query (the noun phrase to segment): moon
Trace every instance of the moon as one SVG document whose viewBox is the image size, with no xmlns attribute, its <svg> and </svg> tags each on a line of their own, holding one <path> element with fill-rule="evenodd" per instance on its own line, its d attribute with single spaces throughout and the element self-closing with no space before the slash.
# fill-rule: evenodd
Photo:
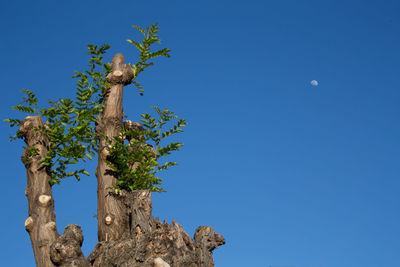
<svg viewBox="0 0 400 267">
<path fill-rule="evenodd" d="M 319 84 L 320 83 L 316 80 L 313 80 L 310 82 L 312 86 L 318 86 Z"/>
</svg>

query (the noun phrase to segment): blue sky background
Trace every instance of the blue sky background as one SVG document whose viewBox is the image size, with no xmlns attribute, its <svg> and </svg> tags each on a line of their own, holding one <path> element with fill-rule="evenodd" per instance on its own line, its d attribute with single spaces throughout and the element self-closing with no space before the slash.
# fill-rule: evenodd
<svg viewBox="0 0 400 267">
<path fill-rule="evenodd" d="M 138 120 L 141 113 L 149 112 L 152 105 L 167 107 L 188 120 L 189 125 L 181 138 L 186 146 L 173 158 L 181 164 L 164 175 L 164 188 L 169 192 L 153 195 L 153 215 L 169 221 L 173 218 L 192 236 L 198 225 L 210 225 L 226 238 L 227 244 L 214 251 L 216 267 L 239 266 L 350 267 L 400 266 L 400 104 L 400 1 L 314 0 L 242 1 L 4 1 L 0 2 L 1 64 L 2 95 L 0 102 L 2 118 L 22 116 L 9 109 L 21 100 L 20 88 L 27 88 L 35 91 L 41 100 L 74 97 L 73 71 L 86 69 L 86 43 L 109 43 L 112 47 L 107 59 L 117 52 L 125 53 L 126 62 L 136 62 L 137 52 L 126 40 L 140 37 L 130 26 L 136 24 L 144 26 L 159 21 L 163 45 L 173 50 L 171 59 L 163 59 L 140 78 L 146 94 L 141 98 L 132 86 L 125 89 L 125 113 L 133 120 Z M 3 266 L 34 266 L 34 260 L 24 222 L 27 216 L 27 201 L 24 195 L 26 182 L 24 166 L 20 161 L 22 142 L 8 143 L 8 135 L 13 131 L 4 123 L 0 123 L 2 180 L 0 232 L 3 240 L 0 244 Z M 96 198 L 95 161 L 87 165 L 92 175 L 79 182 L 69 179 L 53 188 L 59 232 L 70 222 L 82 226 L 85 237 L 83 251 L 88 257 L 97 241 Z M 310 81 L 316 79 L 319 86 L 311 86 Z"/>
</svg>

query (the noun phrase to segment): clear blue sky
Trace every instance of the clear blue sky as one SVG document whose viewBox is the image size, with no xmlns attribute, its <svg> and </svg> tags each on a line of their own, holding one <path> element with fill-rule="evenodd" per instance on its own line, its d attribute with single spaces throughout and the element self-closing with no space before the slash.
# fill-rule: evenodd
<svg viewBox="0 0 400 267">
<path fill-rule="evenodd" d="M 145 88 L 145 95 L 141 98 L 133 87 L 127 87 L 125 92 L 125 113 L 135 121 L 153 105 L 169 108 L 188 120 L 189 125 L 181 138 L 186 147 L 173 158 L 181 164 L 164 175 L 164 187 L 169 192 L 153 196 L 154 215 L 169 221 L 173 218 L 183 226 L 191 236 L 198 225 L 210 225 L 226 238 L 227 244 L 214 252 L 217 267 L 247 266 L 366 267 L 400 266 L 400 79 L 400 1 L 315 0 L 305 1 L 207 1 L 4 1 L 0 2 L 1 66 L 2 95 L 0 102 L 2 118 L 20 115 L 9 110 L 21 99 L 20 88 L 30 88 L 43 100 L 74 96 L 73 71 L 86 69 L 86 43 L 109 43 L 112 47 L 109 57 L 118 52 L 124 53 L 128 62 L 135 62 L 137 53 L 125 40 L 139 37 L 130 25 L 135 24 L 145 26 L 159 21 L 164 46 L 172 49 L 172 58 L 160 60 L 156 67 L 144 73 L 140 80 Z M 8 135 L 13 131 L 4 123 L 0 123 L 2 151 L 0 157 L 2 168 L 1 220 L 0 224 L 2 261 L 3 266 L 34 266 L 34 260 L 24 222 L 27 216 L 27 201 L 24 195 L 26 182 L 24 166 L 20 161 L 22 142 L 8 143 Z M 58 228 L 61 233 L 70 222 L 82 226 L 85 237 L 83 251 L 87 257 L 96 243 L 96 185 L 93 162 L 88 165 L 92 175 L 79 182 L 69 179 L 54 188 Z M 318 80 L 319 86 L 311 86 L 310 80 Z"/>
</svg>

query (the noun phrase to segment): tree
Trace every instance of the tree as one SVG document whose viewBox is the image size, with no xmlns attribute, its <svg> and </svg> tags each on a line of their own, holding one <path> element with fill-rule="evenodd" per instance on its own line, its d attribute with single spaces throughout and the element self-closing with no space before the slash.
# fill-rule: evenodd
<svg viewBox="0 0 400 267">
<path fill-rule="evenodd" d="M 153 107 L 156 117 L 147 113 L 142 115 L 141 123 L 125 120 L 122 104 L 124 86 L 133 84 L 142 96 L 144 91 L 137 79 L 142 72 L 154 64 L 152 60 L 158 57 L 169 57 L 170 50 L 166 48 L 152 52 L 152 45 L 160 42 L 157 23 L 144 29 L 138 26 L 133 26 L 144 36 L 142 41 L 127 40 L 139 50 L 139 60 L 135 65 L 125 64 L 123 54 L 116 54 L 111 63 L 103 63 L 104 56 L 110 45 L 88 45 L 89 69 L 84 72 L 78 72 L 72 77 L 77 78 L 76 99 L 60 99 L 56 101 L 49 101 L 47 108 L 39 108 L 37 96 L 29 90 L 22 89 L 26 96 L 14 109 L 34 115 L 21 120 L 17 119 L 7 119 L 11 126 L 20 127 L 12 138 L 24 139 L 26 146 L 21 158 L 27 170 L 27 185 L 26 192 L 29 216 L 24 224 L 30 237 L 37 266 L 181 266 L 203 267 L 214 266 L 211 251 L 226 241 L 209 226 L 200 226 L 196 231 L 193 240 L 174 220 L 171 225 L 153 218 L 152 211 L 151 192 L 163 192 L 158 172 L 165 170 L 178 163 L 163 160 L 163 157 L 179 149 L 183 144 L 178 142 L 163 145 L 167 137 L 182 132 L 187 122 L 167 109 Z M 92 159 L 97 152 L 98 164 L 96 169 L 98 200 L 98 243 L 89 257 L 85 258 L 81 251 L 83 239 L 81 228 L 76 225 L 68 225 L 61 236 L 58 232 L 55 217 L 52 186 L 61 182 L 64 178 L 72 176 L 79 180 L 82 174 L 90 175 L 79 163 Z"/>
</svg>

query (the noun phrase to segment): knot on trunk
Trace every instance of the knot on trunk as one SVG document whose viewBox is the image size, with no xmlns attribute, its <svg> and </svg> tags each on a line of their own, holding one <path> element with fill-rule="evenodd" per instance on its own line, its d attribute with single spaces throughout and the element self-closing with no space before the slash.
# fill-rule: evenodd
<svg viewBox="0 0 400 267">
<path fill-rule="evenodd" d="M 201 226 L 196 229 L 196 231 L 194 237 L 197 249 L 198 248 L 200 248 L 205 249 L 211 252 L 211 251 L 220 246 L 224 244 L 225 244 L 225 240 L 223 236 L 215 232 L 215 231 L 212 227 L 206 226 Z"/>
<path fill-rule="evenodd" d="M 112 63 L 112 70 L 106 77 L 108 82 L 112 84 L 112 85 L 117 84 L 127 85 L 131 83 L 134 77 L 134 73 L 132 67 L 128 64 L 124 64 L 124 57 L 122 54 L 118 54 L 114 56 Z"/>
<path fill-rule="evenodd" d="M 127 120 L 123 121 L 123 129 L 125 130 L 126 134 L 127 135 L 122 137 L 122 138 L 129 141 L 130 142 L 131 140 L 135 140 L 138 138 L 139 138 L 143 137 L 141 133 L 143 130 L 144 129 L 142 124 L 138 122 L 133 122 L 130 120 Z M 131 136 L 128 131 L 132 131 L 138 133 L 134 136 Z"/>
<path fill-rule="evenodd" d="M 75 266 L 84 267 L 90 267 L 89 263 L 83 254 L 81 250 L 81 246 L 83 242 L 83 237 L 81 227 L 77 225 L 69 224 L 65 229 L 63 234 L 51 245 L 50 250 L 50 257 L 52 261 L 56 266 L 69 267 Z"/>
<path fill-rule="evenodd" d="M 43 167 L 40 163 L 40 159 L 46 155 L 49 144 L 49 140 L 43 130 L 44 126 L 43 124 L 42 117 L 38 116 L 28 116 L 21 122 L 19 131 L 23 134 L 24 140 L 27 146 L 22 153 L 21 160 L 27 169 L 34 163 L 34 168 Z"/>
<path fill-rule="evenodd" d="M 202 264 L 201 266 L 214 266 L 214 262 L 212 256 L 212 251 L 216 248 L 224 244 L 225 244 L 225 240 L 223 236 L 215 232 L 214 228 L 207 226 L 201 226 L 197 228 L 194 237 L 196 250 L 200 259 Z"/>
<path fill-rule="evenodd" d="M 45 126 L 44 125 L 42 119 L 42 117 L 38 116 L 28 116 L 21 122 L 19 131 L 24 135 L 25 139 L 25 142 L 30 146 L 36 144 L 48 144 L 48 139 L 40 128 Z"/>
</svg>

